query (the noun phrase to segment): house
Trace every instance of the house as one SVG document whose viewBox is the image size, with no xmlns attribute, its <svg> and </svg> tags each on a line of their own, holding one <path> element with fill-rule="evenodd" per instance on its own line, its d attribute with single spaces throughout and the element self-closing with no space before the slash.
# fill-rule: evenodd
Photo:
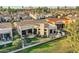
<svg viewBox="0 0 79 59">
<path fill-rule="evenodd" d="M 13 38 L 12 31 L 12 27 L 11 23 L 0 23 L 0 45 L 4 45 L 12 42 Z"/>
<path fill-rule="evenodd" d="M 25 37 L 34 36 L 47 36 L 47 37 L 51 35 L 52 33 L 52 35 L 56 33 L 57 27 L 56 25 L 52 25 L 48 24 L 45 20 L 26 20 L 19 22 L 15 22 L 14 24 L 17 29 L 18 33 L 20 34 L 21 38 Z"/>
<path fill-rule="evenodd" d="M 6 22 L 10 22 L 12 19 L 11 15 L 9 14 L 0 14 L 0 23 Z"/>
<path fill-rule="evenodd" d="M 19 21 L 23 20 L 32 19 L 32 17 L 27 14 L 19 14 L 17 13 L 12 15 L 15 21 Z"/>
<path fill-rule="evenodd" d="M 61 19 L 57 18 L 50 18 L 46 20 L 49 24 L 55 24 L 57 27 L 57 29 L 63 29 L 65 24 L 69 24 L 72 23 L 73 20 L 64 18 Z"/>
</svg>

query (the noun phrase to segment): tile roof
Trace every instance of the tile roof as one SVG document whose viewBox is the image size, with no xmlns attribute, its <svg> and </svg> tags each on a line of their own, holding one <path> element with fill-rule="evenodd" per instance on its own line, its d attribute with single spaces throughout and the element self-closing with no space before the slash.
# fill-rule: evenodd
<svg viewBox="0 0 79 59">
<path fill-rule="evenodd" d="M 12 24 L 10 23 L 0 23 L 0 29 L 8 28 L 12 28 Z"/>
<path fill-rule="evenodd" d="M 55 22 L 53 23 L 60 22 L 68 23 L 72 20 L 68 19 L 64 19 L 66 18 L 61 19 L 55 18 L 51 18 L 46 21 L 49 23 Z"/>
<path fill-rule="evenodd" d="M 28 25 L 26 26 L 31 25 L 39 25 L 41 23 L 46 23 L 46 21 L 44 20 L 23 20 L 25 21 L 17 22 L 17 25 L 21 26 L 25 26 Z"/>
</svg>

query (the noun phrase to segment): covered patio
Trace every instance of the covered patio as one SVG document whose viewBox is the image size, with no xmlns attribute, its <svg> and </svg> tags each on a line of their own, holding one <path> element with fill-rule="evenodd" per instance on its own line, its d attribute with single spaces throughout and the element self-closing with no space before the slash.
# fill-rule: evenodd
<svg viewBox="0 0 79 59">
<path fill-rule="evenodd" d="M 7 44 L 12 42 L 13 38 L 12 32 L 12 28 L 11 23 L 0 23 L 0 45 L 2 45 Z"/>
<path fill-rule="evenodd" d="M 2 34 L 4 33 L 0 34 L 0 41 L 4 41 L 5 42 L 11 40 L 11 38 L 10 33 L 8 33 Z"/>
<path fill-rule="evenodd" d="M 22 30 L 22 37 L 29 37 L 27 38 L 35 37 L 37 34 L 37 29 L 31 28 L 30 29 Z"/>
</svg>

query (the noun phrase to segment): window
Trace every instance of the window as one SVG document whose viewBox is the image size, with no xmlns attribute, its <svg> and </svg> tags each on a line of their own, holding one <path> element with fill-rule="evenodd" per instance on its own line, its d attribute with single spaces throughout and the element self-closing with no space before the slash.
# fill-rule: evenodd
<svg viewBox="0 0 79 59">
<path fill-rule="evenodd" d="M 55 29 L 54 32 L 55 33 L 56 33 Z"/>
<path fill-rule="evenodd" d="M 37 29 L 34 29 L 34 34 L 37 34 Z"/>
<path fill-rule="evenodd" d="M 24 29 L 22 32 L 22 35 L 26 35 L 26 31 Z"/>
<path fill-rule="evenodd" d="M 22 20 L 22 17 L 19 18 Z"/>
<path fill-rule="evenodd" d="M 50 33 L 52 33 L 52 29 L 51 28 Z"/>
<path fill-rule="evenodd" d="M 44 32 L 44 35 L 46 35 L 46 32 Z"/>
<path fill-rule="evenodd" d="M 44 29 L 44 31 L 47 31 L 47 29 Z"/>
<path fill-rule="evenodd" d="M 32 33 L 32 29 L 28 29 L 28 33 Z"/>
<path fill-rule="evenodd" d="M 40 30 L 39 28 L 38 30 Z"/>
<path fill-rule="evenodd" d="M 58 29 L 60 29 L 64 27 L 64 24 L 56 24 Z"/>
</svg>

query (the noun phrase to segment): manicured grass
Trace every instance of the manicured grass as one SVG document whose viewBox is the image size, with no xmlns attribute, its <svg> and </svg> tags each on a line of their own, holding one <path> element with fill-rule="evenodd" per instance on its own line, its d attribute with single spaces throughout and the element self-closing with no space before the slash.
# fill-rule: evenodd
<svg viewBox="0 0 79 59">
<path fill-rule="evenodd" d="M 9 46 L 11 47 L 5 47 L 7 48 L 0 49 L 0 53 L 6 53 L 16 49 L 14 46 Z"/>
<path fill-rule="evenodd" d="M 54 53 L 59 52 L 63 52 L 61 53 L 66 52 L 73 52 L 72 49 L 71 49 L 69 44 L 66 39 L 61 38 L 47 43 L 46 43 L 36 46 L 26 49 L 25 49 L 21 51 L 18 52 L 21 53 L 51 53 L 56 52 Z"/>
<path fill-rule="evenodd" d="M 0 45 L 0 49 L 4 49 L 4 48 L 12 46 L 12 43 L 10 43 L 6 45 L 6 47 L 3 46 L 5 45 Z"/>
<path fill-rule="evenodd" d="M 32 41 L 36 41 L 39 40 L 39 39 L 35 37 L 36 38 L 31 38 Z"/>
</svg>

